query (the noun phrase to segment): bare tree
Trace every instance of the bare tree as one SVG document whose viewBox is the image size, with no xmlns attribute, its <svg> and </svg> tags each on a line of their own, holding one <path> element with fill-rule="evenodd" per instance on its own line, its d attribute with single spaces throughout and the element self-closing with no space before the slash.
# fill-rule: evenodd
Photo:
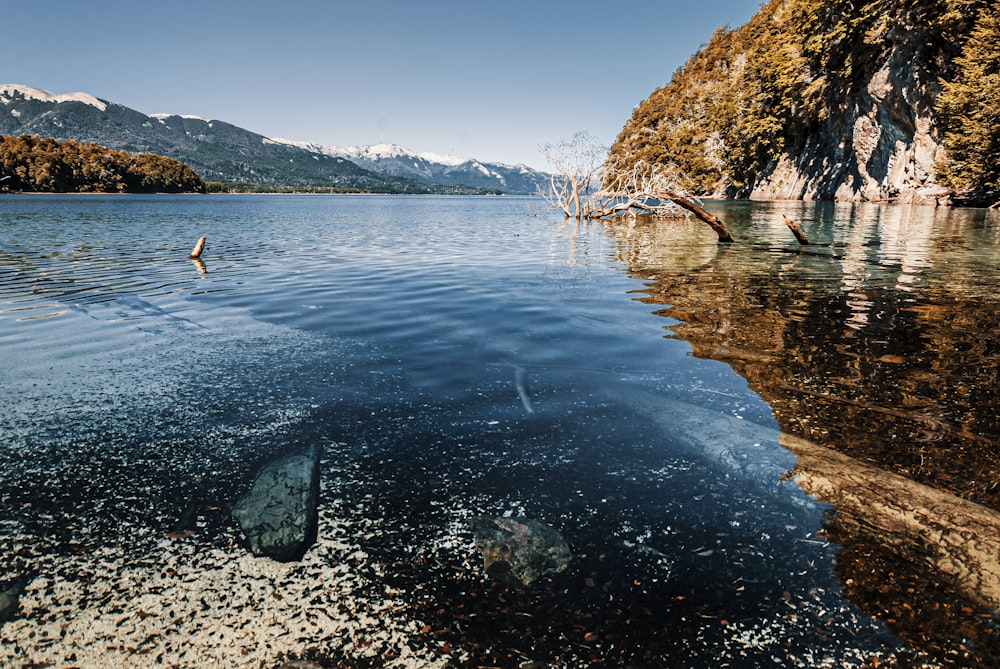
<svg viewBox="0 0 1000 669">
<path fill-rule="evenodd" d="M 633 163 L 609 162 L 607 148 L 598 144 L 587 132 L 577 132 L 572 139 L 540 147 L 549 164 L 554 168 L 548 192 L 539 193 L 548 202 L 550 211 L 562 210 L 567 218 L 592 219 L 618 215 L 643 213 L 658 216 L 679 216 L 684 211 L 690 212 L 713 228 L 720 242 L 733 242 L 732 238 L 721 220 L 706 211 L 680 188 L 681 175 L 675 166 L 639 160 Z"/>
<path fill-rule="evenodd" d="M 554 171 L 551 174 L 549 191 L 539 193 L 548 203 L 551 210 L 562 210 L 568 218 L 592 218 L 599 205 L 594 196 L 600 185 L 601 176 L 608 151 L 607 147 L 601 145 L 585 131 L 579 131 L 569 140 L 562 140 L 555 144 L 544 144 L 539 148 Z"/>
<path fill-rule="evenodd" d="M 719 242 L 733 242 L 732 237 L 721 219 L 708 212 L 697 203 L 694 197 L 685 193 L 680 186 L 682 175 L 674 164 L 651 163 L 642 159 L 629 164 L 606 162 L 602 171 L 602 185 L 597 198 L 604 204 L 595 217 L 602 217 L 623 212 L 643 212 L 658 216 L 676 216 L 682 210 L 689 212 L 707 224 L 716 232 Z"/>
</svg>

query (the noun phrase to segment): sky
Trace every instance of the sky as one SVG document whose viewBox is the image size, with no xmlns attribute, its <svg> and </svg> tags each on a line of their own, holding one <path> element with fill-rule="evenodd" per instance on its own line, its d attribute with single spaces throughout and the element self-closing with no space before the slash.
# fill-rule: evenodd
<svg viewBox="0 0 1000 669">
<path fill-rule="evenodd" d="M 721 26 L 739 27 L 760 9 L 760 0 L 576 0 L 423 0 L 241 0 L 237 1 L 49 0 L 39 3 L 4 1 L 0 9 L 3 25 L 0 41 L 0 84 L 21 84 L 60 94 L 82 92 L 144 112 L 192 115 L 224 121 L 264 135 L 341 147 L 393 142 L 413 150 L 545 169 L 540 147 L 585 131 L 599 142 L 610 146 L 638 104 L 659 87 Z"/>
</svg>

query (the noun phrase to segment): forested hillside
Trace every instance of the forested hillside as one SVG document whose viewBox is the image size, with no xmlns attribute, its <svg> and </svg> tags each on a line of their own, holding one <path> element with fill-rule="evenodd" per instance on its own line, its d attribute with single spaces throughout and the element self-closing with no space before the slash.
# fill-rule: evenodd
<svg viewBox="0 0 1000 669">
<path fill-rule="evenodd" d="M 0 136 L 0 190 L 35 192 L 105 192 L 109 193 L 192 192 L 204 192 L 205 186 L 201 178 L 191 169 L 179 161 L 149 153 L 134 154 L 70 140 L 62 142 L 30 135 L 15 136 Z"/>
<path fill-rule="evenodd" d="M 686 176 L 686 189 L 699 194 L 782 199 L 937 201 L 950 189 L 988 196 L 1000 183 L 1000 4 L 989 0 L 772 0 L 746 25 L 734 31 L 723 27 L 673 77 L 669 84 L 655 92 L 638 107 L 613 146 L 611 159 L 629 164 L 639 159 L 676 164 Z"/>
</svg>

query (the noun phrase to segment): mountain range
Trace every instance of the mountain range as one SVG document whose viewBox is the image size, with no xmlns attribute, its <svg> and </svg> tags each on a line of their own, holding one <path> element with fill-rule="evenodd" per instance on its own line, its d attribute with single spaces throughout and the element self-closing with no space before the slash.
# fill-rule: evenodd
<svg viewBox="0 0 1000 669">
<path fill-rule="evenodd" d="M 23 85 L 0 85 L 0 134 L 11 135 L 31 134 L 62 140 L 71 139 L 136 153 L 153 153 L 179 160 L 195 170 L 206 181 L 255 184 L 265 187 L 302 187 L 375 192 L 414 193 L 445 192 L 532 194 L 548 184 L 549 175 L 523 165 L 513 166 L 410 151 L 394 144 L 341 148 L 267 137 L 225 122 L 186 115 L 160 114 L 147 115 L 125 106 L 84 93 L 57 94 Z"/>
<path fill-rule="evenodd" d="M 387 177 L 397 177 L 415 181 L 419 183 L 446 186 L 462 186 L 520 194 L 537 194 L 539 187 L 548 188 L 549 175 L 523 165 L 512 166 L 432 153 L 417 153 L 396 144 L 381 144 L 351 147 L 339 147 L 323 146 L 310 143 L 276 139 L 281 142 L 334 158 L 343 158 L 363 168 Z"/>
</svg>

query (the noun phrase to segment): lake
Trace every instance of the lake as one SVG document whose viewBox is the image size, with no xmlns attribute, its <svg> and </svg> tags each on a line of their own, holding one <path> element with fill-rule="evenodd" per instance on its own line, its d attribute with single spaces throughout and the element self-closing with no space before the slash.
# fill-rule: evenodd
<svg viewBox="0 0 1000 669">
<path fill-rule="evenodd" d="M 725 221 L 738 242 L 720 246 L 709 227 L 692 220 L 580 223 L 537 213 L 544 205 L 534 198 L 395 196 L 19 196 L 0 197 L 0 585 L 21 592 L 18 612 L 0 628 L 3 666 L 275 666 L 292 658 L 345 667 L 656 667 L 861 666 L 922 661 L 989 664 L 999 656 L 990 544 L 978 562 L 967 536 L 939 560 L 914 534 L 971 530 L 939 521 L 950 513 L 990 528 L 1000 504 L 997 376 L 1000 222 L 994 211 L 824 204 L 720 202 L 705 205 Z M 311 443 L 323 447 L 318 538 L 300 562 L 280 563 L 251 555 L 230 512 L 264 462 Z M 485 576 L 469 523 L 480 516 L 536 519 L 562 533 L 575 556 L 569 568 L 517 589 Z M 941 509 L 906 525 L 883 525 L 896 507 L 878 510 L 863 491 L 875 485 L 873 498 Z M 782 212 L 797 220 L 814 244 L 800 248 L 781 221 Z M 186 257 L 201 234 L 209 239 L 201 260 Z"/>
</svg>

